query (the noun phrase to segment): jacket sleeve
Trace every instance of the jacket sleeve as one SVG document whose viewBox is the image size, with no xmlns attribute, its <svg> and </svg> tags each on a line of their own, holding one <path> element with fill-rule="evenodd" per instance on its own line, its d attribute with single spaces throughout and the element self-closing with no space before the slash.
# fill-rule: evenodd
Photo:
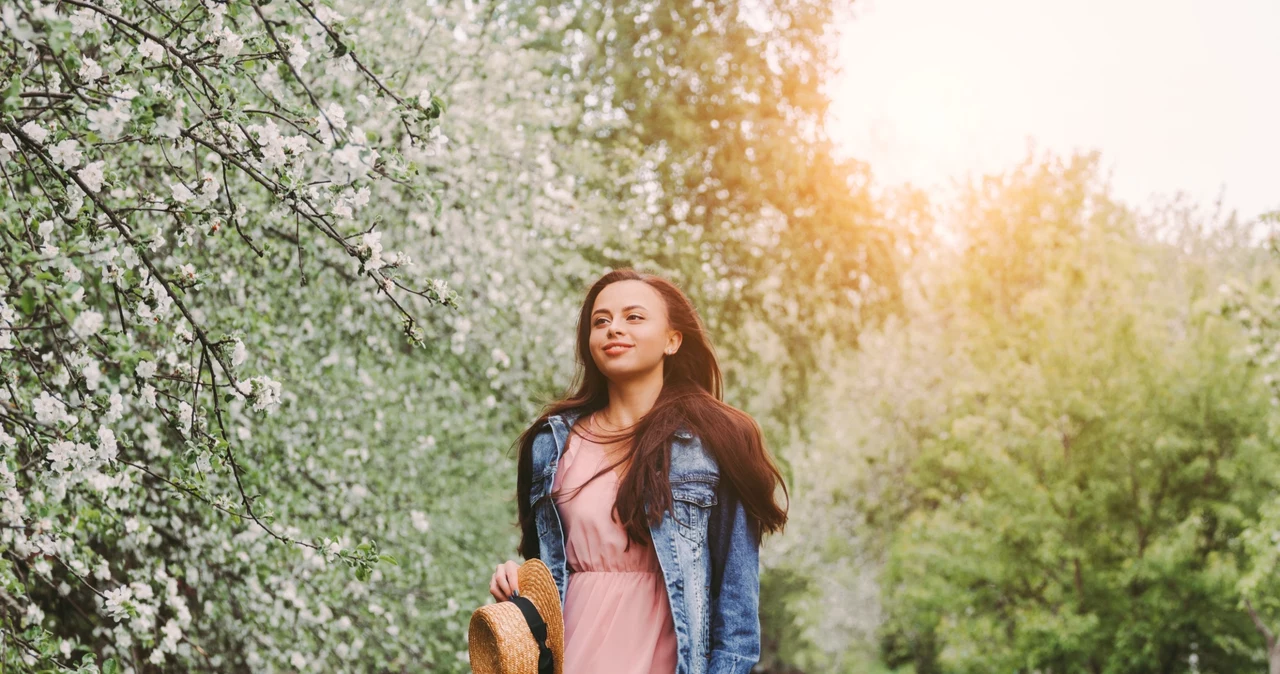
<svg viewBox="0 0 1280 674">
<path fill-rule="evenodd" d="M 747 674 L 760 659 L 761 631 L 759 617 L 759 546 L 756 532 L 758 525 L 750 517 L 734 489 L 722 480 L 718 490 L 717 503 L 711 514 L 708 533 L 712 565 L 710 597 L 710 660 L 707 674 Z"/>
</svg>

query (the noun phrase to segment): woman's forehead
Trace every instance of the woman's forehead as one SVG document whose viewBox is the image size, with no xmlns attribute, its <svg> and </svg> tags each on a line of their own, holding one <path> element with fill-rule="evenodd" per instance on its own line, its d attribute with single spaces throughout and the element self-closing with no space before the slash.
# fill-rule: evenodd
<svg viewBox="0 0 1280 674">
<path fill-rule="evenodd" d="M 650 310 L 659 310 L 662 306 L 662 299 L 658 292 L 648 284 L 642 281 L 632 279 L 612 283 L 602 289 L 595 299 L 593 310 L 604 309 L 619 310 L 632 305 L 639 305 Z"/>
</svg>

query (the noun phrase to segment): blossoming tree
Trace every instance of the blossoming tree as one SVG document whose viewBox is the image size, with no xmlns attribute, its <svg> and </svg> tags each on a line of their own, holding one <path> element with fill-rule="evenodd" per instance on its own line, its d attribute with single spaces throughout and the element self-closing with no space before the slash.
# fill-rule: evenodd
<svg viewBox="0 0 1280 674">
<path fill-rule="evenodd" d="M 671 149 L 651 115 L 664 108 L 688 116 L 700 103 L 651 100 L 634 120 L 600 108 L 627 41 L 654 28 L 640 22 L 614 39 L 598 17 L 569 3 L 371 2 L 137 0 L 46 5 L 20 0 L 2 11 L 3 107 L 0 111 L 0 259 L 0 430 L 1 466 L 0 595 L 7 663 L 58 669 L 332 671 L 466 671 L 466 611 L 487 599 L 487 572 L 515 549 L 514 506 L 496 497 L 514 490 L 514 460 L 502 453 L 544 399 L 566 383 L 573 367 L 572 324 L 585 284 L 610 265 L 635 264 L 675 270 L 723 333 L 743 322 L 728 313 L 744 301 L 760 315 L 785 306 L 799 335 L 803 287 L 741 289 L 739 277 L 772 265 L 763 252 L 790 249 L 797 257 L 765 278 L 830 255 L 810 245 L 809 229 L 837 226 L 815 212 L 867 212 L 865 194 L 800 199 L 802 227 L 787 233 L 786 208 L 743 197 L 701 208 L 668 170 Z M 604 38 L 613 66 L 566 72 L 593 40 Z M 844 303 L 856 264 L 841 256 L 829 291 Z M 704 142 L 694 137 L 679 152 L 685 165 Z M 750 166 L 777 174 L 763 150 Z M 625 97 L 662 96 L 661 86 L 648 86 Z M 693 226 L 666 219 L 688 207 Z M 714 23 L 717 15 L 697 11 L 691 21 Z M 827 176 L 843 186 L 848 166 Z"/>
<path fill-rule="evenodd" d="M 455 296 L 441 280 L 414 278 L 408 254 L 383 251 L 381 223 L 362 217 L 373 187 L 385 182 L 412 196 L 429 186 L 402 152 L 430 145 L 442 104 L 428 93 L 400 96 L 353 43 L 343 16 L 326 5 L 304 1 L 242 4 L 172 0 L 92 3 L 73 0 L 54 6 L 36 2 L 5 3 L 0 58 L 6 76 L 0 118 L 0 259 L 0 486 L 4 487 L 0 573 L 7 660 L 14 664 L 94 669 L 94 657 L 76 658 L 78 649 L 115 655 L 103 668 L 164 663 L 169 656 L 215 657 L 187 637 L 199 568 L 175 568 L 166 552 L 217 529 L 216 521 L 245 524 L 239 535 L 263 536 L 322 560 L 342 559 L 364 578 L 381 558 L 373 541 L 349 549 L 277 523 L 243 451 L 255 420 L 271 413 L 289 394 L 269 371 L 255 367 L 249 323 L 236 318 L 254 288 L 300 283 L 323 270 L 367 287 L 379 300 L 370 314 L 397 324 L 410 343 L 422 344 L 418 312 L 430 305 L 452 305 Z M 45 608 L 56 607 L 63 634 L 79 638 L 51 639 L 44 627 Z"/>
</svg>

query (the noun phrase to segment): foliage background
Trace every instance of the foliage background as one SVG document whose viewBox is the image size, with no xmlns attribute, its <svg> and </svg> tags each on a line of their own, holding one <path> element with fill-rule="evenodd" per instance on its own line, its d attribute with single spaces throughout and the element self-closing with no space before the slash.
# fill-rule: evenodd
<svg viewBox="0 0 1280 674">
<path fill-rule="evenodd" d="M 763 672 L 1260 671 L 1280 623 L 1280 465 L 1276 451 L 1276 267 L 1266 227 L 1177 200 L 1143 212 L 1112 199 L 1095 156 L 1041 156 L 943 195 L 877 186 L 871 166 L 836 158 L 822 129 L 833 44 L 826 28 L 848 7 L 816 0 L 647 2 L 212 2 L 157 0 L 4 5 L 0 312 L 1 662 L 22 671 L 466 671 L 466 626 L 496 564 L 515 556 L 513 440 L 543 404 L 570 384 L 574 317 L 586 285 L 612 266 L 637 266 L 668 275 L 694 297 L 724 359 L 729 402 L 756 415 L 788 477 L 791 524 L 762 551 Z"/>
</svg>

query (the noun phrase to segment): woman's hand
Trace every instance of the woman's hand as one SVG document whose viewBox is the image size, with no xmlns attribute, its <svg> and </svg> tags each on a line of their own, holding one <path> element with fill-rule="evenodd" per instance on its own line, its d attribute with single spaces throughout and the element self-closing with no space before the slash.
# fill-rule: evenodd
<svg viewBox="0 0 1280 674">
<path fill-rule="evenodd" d="M 499 602 L 509 600 L 514 592 L 518 592 L 518 569 L 520 565 L 513 560 L 509 560 L 497 566 L 489 587 L 490 594 Z"/>
</svg>

